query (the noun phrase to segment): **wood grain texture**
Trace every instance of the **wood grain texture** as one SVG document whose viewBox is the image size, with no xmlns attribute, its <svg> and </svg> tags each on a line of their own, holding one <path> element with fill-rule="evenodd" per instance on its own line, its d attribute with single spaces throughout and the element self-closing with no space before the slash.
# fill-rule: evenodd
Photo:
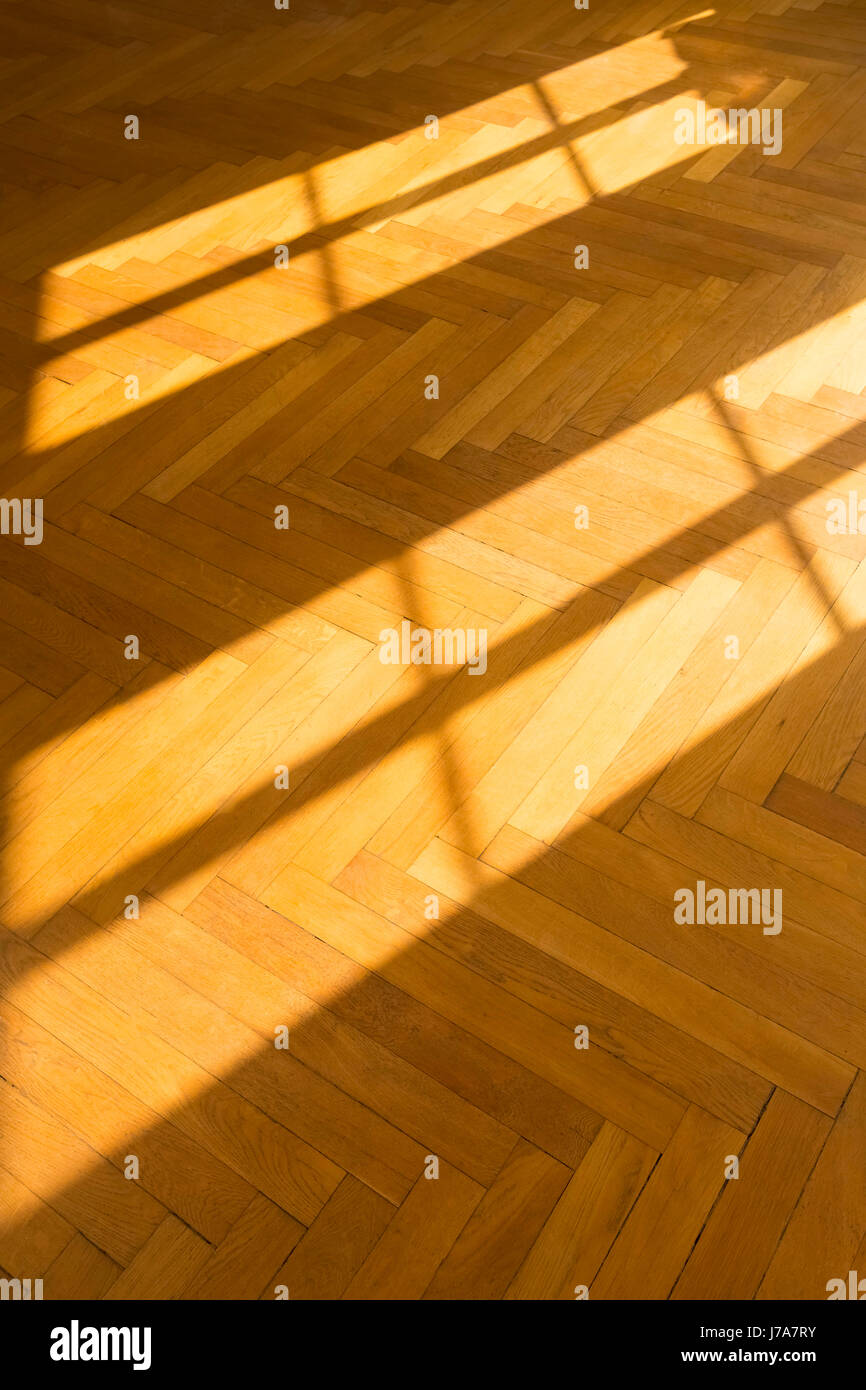
<svg viewBox="0 0 866 1390">
<path fill-rule="evenodd" d="M 860 3 L 725 0 L 691 13 L 672 0 L 594 0 L 591 9 L 423 0 L 410 11 L 375 0 L 320 0 L 281 11 L 252 1 L 62 5 L 47 0 L 39 25 L 6 6 L 0 26 L 0 1260 L 4 1278 L 42 1278 L 47 1299 L 317 1300 L 814 1299 L 866 1261 L 866 932 L 866 535 L 857 522 L 866 505 L 866 13 Z M 678 143 L 679 114 L 699 105 L 782 113 L 782 145 Z M 401 625 L 452 640 L 441 660 L 383 659 Z M 724 900 L 725 918 L 681 919 L 682 890 Z M 14 504 L 41 501 L 41 534 L 22 535 Z"/>
</svg>

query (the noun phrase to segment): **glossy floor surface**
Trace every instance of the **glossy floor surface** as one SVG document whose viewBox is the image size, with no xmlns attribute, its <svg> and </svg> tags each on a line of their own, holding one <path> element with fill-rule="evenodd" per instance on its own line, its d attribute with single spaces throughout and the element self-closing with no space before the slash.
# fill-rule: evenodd
<svg viewBox="0 0 866 1390">
<path fill-rule="evenodd" d="M 801 0 L 490 3 L 310 3 L 45 0 L 0 12 L 0 489 L 0 790 L 0 1277 L 43 1279 L 45 1298 L 542 1299 L 816 1298 L 866 1264 L 866 574 L 866 185 L 866 7 Z M 736 132 L 760 143 L 712 143 L 714 109 L 744 111 Z"/>
</svg>

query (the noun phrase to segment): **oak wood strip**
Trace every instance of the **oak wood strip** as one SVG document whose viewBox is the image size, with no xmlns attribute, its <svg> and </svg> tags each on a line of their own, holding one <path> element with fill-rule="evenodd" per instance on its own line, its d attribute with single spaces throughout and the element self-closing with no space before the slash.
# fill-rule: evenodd
<svg viewBox="0 0 866 1390">
<path fill-rule="evenodd" d="M 588 1290 L 631 1207 L 652 1169 L 657 1156 L 615 1126 L 606 1123 L 539 1233 L 504 1297 L 511 1299 L 574 1299 L 580 1285 Z"/>
<path fill-rule="evenodd" d="M 831 1129 L 831 1120 L 777 1089 L 743 1151 L 738 1178 L 727 1180 L 722 1197 L 712 1212 L 670 1297 L 676 1299 L 707 1298 L 720 1300 L 753 1298 L 805 1182 Z M 784 1165 L 778 1159 L 784 1153 Z"/>
<path fill-rule="evenodd" d="M 95 1245 L 77 1232 L 63 1250 L 46 1270 L 44 1293 L 46 1299 L 59 1301 L 85 1299 L 97 1300 L 103 1298 L 120 1276 L 120 1267 Z"/>
<path fill-rule="evenodd" d="M 678 1273 L 724 1183 L 724 1167 L 730 1156 L 739 1154 L 744 1144 L 744 1136 L 693 1106 L 689 1108 L 674 1138 L 655 1167 L 590 1289 L 590 1297 L 610 1299 L 664 1298 L 670 1293 Z"/>
<path fill-rule="evenodd" d="M 521 1141 L 477 1207 L 424 1293 L 425 1299 L 494 1299 L 502 1297 L 529 1244 L 561 1194 L 569 1178 L 569 1171 L 541 1151 Z"/>
<path fill-rule="evenodd" d="M 828 837 L 860 855 L 866 853 L 866 814 L 861 807 L 843 796 L 837 795 L 787 773 L 783 773 L 766 799 L 765 804 L 768 810 L 773 811 L 807 829 Z"/>
<path fill-rule="evenodd" d="M 780 1297 L 792 1299 L 827 1298 L 827 1281 L 833 1278 L 846 1278 L 863 1239 L 864 1222 L 857 1181 L 864 1141 L 864 1106 L 866 1102 L 866 1082 L 859 1072 L 816 1163 L 757 1293 L 758 1299 Z"/>
<path fill-rule="evenodd" d="M 0 1229 L 0 1255 L 4 1267 L 16 1277 L 41 1277 L 76 1237 L 76 1230 L 55 1208 L 44 1202 L 22 1181 L 17 1178 L 5 1167 L 0 1167 L 0 1211 L 2 1218 Z"/>
<path fill-rule="evenodd" d="M 198 1269 L 182 1295 L 185 1300 L 240 1299 L 256 1299 L 304 1234 L 304 1227 L 262 1195 L 257 1194 L 220 1243 Z"/>
<path fill-rule="evenodd" d="M 387 1227 L 381 1238 L 349 1284 L 341 1297 L 351 1300 L 402 1300 L 419 1298 L 463 1227 L 485 1196 L 483 1188 L 469 1181 L 462 1173 L 440 1166 L 437 1177 L 428 1178 L 426 1172 L 418 1180 Z"/>
<path fill-rule="evenodd" d="M 179 1295 L 192 1275 L 203 1267 L 212 1248 L 169 1213 L 105 1295 L 107 1300 L 170 1299 Z"/>
<path fill-rule="evenodd" d="M 289 1299 L 297 1300 L 320 1300 L 340 1298 L 395 1216 L 395 1206 L 348 1173 L 304 1236 L 274 1277 L 274 1287 L 287 1287 Z M 261 1297 L 274 1297 L 273 1293 L 266 1290 Z"/>
</svg>

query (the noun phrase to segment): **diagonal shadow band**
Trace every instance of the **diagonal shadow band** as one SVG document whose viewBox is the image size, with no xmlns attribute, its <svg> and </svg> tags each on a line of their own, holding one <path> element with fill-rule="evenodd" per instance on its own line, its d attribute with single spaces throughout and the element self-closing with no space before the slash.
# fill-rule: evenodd
<svg viewBox="0 0 866 1390">
<path fill-rule="evenodd" d="M 70 472 L 82 463 L 82 451 L 92 446 L 96 448 L 99 459 L 98 467 L 89 470 L 85 468 L 81 479 L 75 479 L 66 490 L 58 494 L 64 505 L 64 510 L 59 514 L 63 516 L 79 499 L 92 496 L 94 485 L 97 487 L 106 463 L 110 463 L 110 457 L 103 457 L 110 446 L 111 440 L 116 437 L 110 430 L 106 432 L 94 431 L 93 435 L 78 441 L 72 446 L 65 446 L 66 452 L 62 449 L 32 456 L 26 460 L 25 467 L 27 474 L 34 464 L 38 467 L 57 468 L 56 477 L 66 477 L 66 465 L 71 464 Z M 416 1150 L 403 1148 L 398 1142 L 395 1146 L 395 1153 L 403 1167 L 396 1169 L 397 1180 L 383 1169 L 379 1181 L 379 1188 L 388 1184 L 389 1200 L 395 1200 L 394 1193 L 399 1197 L 400 1191 L 405 1191 L 406 1184 L 411 1180 L 411 1174 L 418 1170 L 413 1165 L 417 1157 Z M 20 942 L 13 943 L 8 933 L 4 932 L 4 944 L 8 949 L 8 967 L 16 978 L 21 962 L 25 961 L 25 974 L 29 971 L 31 964 L 37 964 L 54 978 L 57 971 L 65 973 L 62 966 L 47 967 L 45 956 L 37 952 L 35 957 L 31 955 L 32 948 Z M 76 1184 L 72 1184 L 62 1195 L 62 1199 L 70 1211 L 77 1204 L 86 1209 L 87 1229 L 96 1234 L 103 1234 L 94 1214 L 95 1204 L 93 1198 L 95 1189 L 91 1185 L 80 1204 L 78 1199 Z M 656 1120 L 652 1121 L 654 1106 L 648 1105 L 640 1112 L 645 1123 L 663 1124 L 666 1120 L 672 1123 L 676 1115 L 676 1096 L 673 1102 L 660 1091 L 654 1094 L 654 1100 L 658 1102 Z M 317 1175 L 318 1186 L 311 1180 L 314 1190 L 313 1204 L 322 1198 L 328 1187 L 328 1182 L 334 1179 L 334 1173 L 320 1163 L 315 1162 L 306 1154 L 306 1171 L 314 1170 Z M 232 1078 L 230 1086 L 239 1092 L 249 1091 L 250 1085 L 255 1085 L 254 1095 L 261 1096 L 262 1092 L 258 1089 L 261 1070 L 259 1062 L 249 1063 L 255 1074 L 253 1083 L 248 1083 L 246 1076 L 246 1067 L 242 1067 L 235 1073 L 229 1072 Z M 286 1191 L 272 1177 L 266 1186 L 263 1182 L 262 1189 L 274 1192 L 274 1200 L 280 1201 L 280 1194 L 288 1209 L 295 1209 L 300 1216 L 302 1200 L 297 1191 L 297 1183 L 293 1188 L 291 1203 L 286 1197 Z M 839 646 L 843 659 L 851 659 L 862 641 L 862 632 L 848 632 L 841 640 Z M 586 1143 L 597 1130 L 597 1118 L 594 1111 L 588 1115 L 584 1115 L 582 1122 L 572 1124 L 572 1131 L 581 1134 Z M 235 1172 L 240 1176 L 258 1170 L 245 1165 L 254 1163 L 253 1149 L 255 1145 L 247 1145 L 242 1155 L 234 1163 Z M 196 1111 L 195 1123 L 196 1127 L 196 1142 L 214 1145 L 215 1137 L 212 1132 L 208 1141 L 206 1137 L 207 1125 L 203 1123 L 201 1111 Z M 284 1102 L 276 1113 L 297 1124 L 299 1111 L 293 1104 L 286 1104 L 284 1096 Z M 776 248 L 777 255 L 783 256 L 790 251 L 792 259 L 802 259 L 801 248 L 794 243 L 786 243 Z M 181 1106 L 178 1113 L 184 1122 L 171 1132 L 176 1135 L 178 1130 L 189 1131 L 193 1123 L 190 1111 Z M 190 393 L 182 403 L 176 402 L 175 407 L 179 413 L 195 404 L 196 399 L 204 400 L 204 396 L 198 397 Z M 140 1232 L 142 1228 L 142 1221 L 147 1219 L 139 1211 L 138 1220 L 131 1220 L 127 1228 L 129 1233 Z M 421 710 L 416 710 L 413 702 L 407 706 L 408 727 L 410 727 Z M 85 921 L 78 923 L 85 937 L 94 930 L 94 925 Z M 402 302 L 395 295 L 384 302 L 385 306 L 402 308 Z M 278 1093 L 281 1082 L 275 1084 L 272 1076 L 268 1091 L 269 1099 Z M 832 265 L 837 258 L 832 255 L 823 253 L 823 260 L 818 260 L 819 264 Z M 756 1093 L 744 1084 L 743 1093 L 756 1102 Z M 209 1219 L 207 1228 L 211 1239 L 215 1238 L 215 1229 L 213 1221 Z M 862 442 L 857 433 L 858 426 L 853 426 L 851 433 L 853 442 Z M 834 1101 L 826 1098 L 825 1105 L 828 1113 L 834 1113 L 833 1108 Z M 432 699 L 443 688 L 440 684 L 434 683 Z M 201 1197 L 195 1198 L 189 1196 L 189 1202 L 193 1207 L 198 1200 L 200 1209 Z M 303 1209 L 309 1219 L 309 1210 L 310 1200 L 309 1195 L 306 1199 L 307 1204 Z M 742 1113 L 738 1119 L 745 1125 L 749 1117 Z M 140 423 L 144 417 L 140 411 L 135 417 L 135 422 Z M 214 391 L 221 390 L 226 382 L 217 382 Z M 828 1085 L 828 1090 L 837 1099 L 837 1093 L 832 1085 Z M 736 517 L 733 524 L 733 529 L 742 522 L 742 518 Z M 678 388 L 671 399 L 678 399 L 682 390 Z M 190 1223 L 201 1230 L 201 1219 Z M 169 453 L 174 446 L 177 440 L 170 440 L 168 447 Z M 353 747 L 350 751 L 350 757 L 358 757 L 357 751 Z M 749 237 L 742 237 L 742 245 L 749 245 Z M 68 912 L 68 921 L 74 922 L 74 913 Z M 71 947 L 75 933 L 71 932 L 68 938 Z M 222 1132 L 221 1143 L 227 1143 L 226 1133 Z M 74 1034 L 66 1032 L 66 1037 L 72 1042 Z M 795 1041 L 792 1034 L 789 1040 L 791 1046 L 795 1047 Z M 42 1014 L 43 1022 L 49 1022 L 48 1015 Z M 362 992 L 359 986 L 358 991 L 349 991 L 349 997 L 358 992 Z M 121 1251 L 115 1246 L 115 1252 L 120 1259 Z M 82 1038 L 78 1036 L 78 1046 L 83 1046 Z M 272 1048 L 268 1053 L 269 1065 L 272 1054 Z M 667 1083 L 659 1080 L 659 1086 L 664 1087 Z M 70 950 L 69 964 L 73 959 L 73 954 Z M 548 1139 L 547 1147 L 552 1148 L 552 1142 Z M 283 1174 L 284 1181 L 288 1183 L 290 1179 Z M 579 1157 L 572 1156 L 572 1161 L 579 1161 Z M 492 266 L 494 262 L 490 260 L 484 263 Z M 117 1231 L 111 1240 L 119 1238 Z M 255 1100 L 249 1102 L 255 1109 Z M 852 1026 L 852 1036 L 857 1034 Z M 58 1026 L 55 1018 L 53 1027 Z M 132 1186 L 127 1183 L 126 1191 Z M 831 1076 L 831 1081 L 835 1082 L 836 1078 Z M 839 651 L 835 659 L 839 661 Z M 64 1020 L 64 1029 L 68 1026 Z M 584 595 L 577 602 L 583 601 Z M 562 138 L 561 131 L 557 137 Z M 100 1244 L 99 1237 L 95 1243 Z M 42 940 L 47 942 L 48 936 Z M 815 1100 L 814 1094 L 810 1099 Z M 233 1153 L 238 1154 L 237 1148 Z M 496 1074 L 502 1076 L 501 1071 Z M 314 1063 L 312 1070 L 316 1069 Z M 738 1079 L 744 1081 L 742 1076 Z M 118 435 L 123 431 L 118 430 Z"/>
<path fill-rule="evenodd" d="M 633 892 L 634 921 L 614 911 L 630 875 L 617 882 L 592 867 L 594 828 L 571 830 L 558 843 L 486 877 L 466 903 L 445 898 L 442 923 L 425 923 L 423 905 L 432 874 L 403 875 L 363 851 L 333 888 L 318 884 L 335 913 L 329 927 L 272 910 L 215 879 L 181 919 L 150 899 L 139 922 L 116 921 L 94 939 L 95 924 L 66 907 L 29 944 L 0 931 L 5 1076 L 20 1103 L 6 1139 L 13 1139 L 32 1098 L 62 1121 L 78 1056 L 97 1069 L 121 1116 L 131 1105 L 128 1088 L 141 1067 L 152 1070 L 152 1128 L 112 1147 L 110 1108 L 95 1107 L 75 1154 L 86 1172 L 38 1195 L 115 1261 L 127 1261 L 162 1217 L 164 1200 L 202 1237 L 216 1243 L 244 1197 L 231 1177 L 256 1185 L 300 1224 L 287 1238 L 286 1252 L 335 1189 L 346 1160 L 346 1127 L 354 1124 L 351 1173 L 391 1202 L 399 1202 L 422 1171 L 424 1147 L 435 1141 L 447 1162 L 488 1183 L 521 1132 L 565 1164 L 577 1166 L 606 1117 L 657 1149 L 692 1102 L 748 1133 L 775 1084 L 834 1115 L 848 1090 L 853 1067 L 866 1065 L 866 1013 L 774 966 L 771 942 L 737 944 L 735 930 L 677 928 L 652 884 Z M 527 1008 L 538 1029 L 557 1023 L 564 1038 L 576 1013 L 590 1022 L 601 1058 L 597 1069 L 567 1074 L 542 1048 L 532 1065 L 519 1039 Z M 405 952 L 394 952 L 386 931 L 373 960 L 352 925 L 365 899 L 402 927 Z M 471 1014 L 479 977 L 510 997 L 515 1023 L 485 1024 Z M 384 1045 L 398 1054 L 401 1079 L 412 1078 L 401 1129 L 375 1113 L 392 1090 L 393 1068 L 384 1068 Z M 287 1015 L 293 1017 L 291 1058 L 262 1042 Z M 172 1069 L 188 1083 L 195 1068 L 203 1091 L 171 1105 Z M 725 727 L 687 755 L 703 766 L 731 737 Z M 381 1078 L 346 1070 L 338 1055 L 344 1046 L 348 1057 L 383 1063 Z M 310 1100 L 323 1085 L 343 1094 L 330 1119 Z M 558 914 L 559 931 L 529 911 L 528 888 Z M 123 1182 L 125 1153 L 146 1154 L 141 1183 Z M 792 679 L 792 687 L 813 688 L 824 658 Z M 90 1026 L 96 1013 L 116 1034 L 111 1049 Z M 482 856 L 482 866 L 515 858 L 507 843 Z M 4 1159 L 15 1177 L 28 1178 L 14 1144 Z M 227 1169 L 223 1207 L 209 1180 L 220 1175 L 210 1161 Z M 456 1116 L 441 1087 L 442 1074 L 466 1108 Z M 41 1067 L 36 1042 L 50 1037 L 52 1062 Z M 763 709 L 763 701 L 735 716 L 740 729 Z M 449 961 L 451 991 L 442 992 L 440 956 Z M 112 1164 L 82 1163 L 88 1144 Z M 526 1098 L 526 1071 L 531 1071 L 538 1107 Z M 756 1015 L 762 1073 L 754 1072 Z M 630 801 L 651 791 L 650 779 L 630 792 Z M 335 1027 L 343 1033 L 341 1050 L 327 1045 Z M 307 1093 L 299 1080 L 299 1068 L 315 1075 Z M 394 873 L 402 883 L 400 898 L 387 885 Z M 517 968 L 503 977 L 502 950 Z M 224 1066 L 233 1045 L 244 1060 Z M 613 1065 L 618 1085 L 601 1089 Z M 4 1242 L 14 1245 L 15 1225 L 4 1231 Z M 703 1014 L 694 1036 L 696 1000 Z M 481 1028 L 480 1044 L 466 1029 Z M 619 974 L 630 963 L 628 986 Z"/>
<path fill-rule="evenodd" d="M 476 162 L 472 165 L 356 211 L 346 217 L 329 221 L 317 216 L 311 229 L 291 238 L 290 249 L 294 257 L 338 241 L 369 224 L 382 222 L 498 173 L 502 173 L 584 135 L 615 125 L 620 118 L 601 111 L 585 119 L 561 123 L 548 133 L 524 142 L 514 149 Z M 285 277 L 275 277 L 273 246 L 266 248 L 172 289 L 109 314 L 97 322 L 33 345 L 31 367 L 36 369 L 50 359 L 75 352 L 76 348 L 126 328 L 138 327 L 225 288 L 237 286 L 254 277 L 267 276 L 270 284 L 284 288 Z M 660 102 L 691 90 L 691 81 L 686 78 L 665 83 L 642 93 L 642 99 Z M 682 165 L 684 170 L 699 157 L 683 155 Z M 51 288 L 62 295 L 62 287 L 55 278 Z M 315 168 L 309 172 L 315 187 Z"/>
<path fill-rule="evenodd" d="M 106 506 L 105 489 L 109 489 L 111 506 L 122 514 L 123 498 L 130 496 L 162 466 L 171 470 L 194 442 L 213 429 L 213 396 L 221 391 L 220 410 L 231 414 L 237 404 L 228 381 L 209 379 L 199 387 L 194 386 L 169 402 L 147 407 L 65 445 L 28 456 L 19 466 L 30 487 L 48 483 L 49 517 L 53 511 L 62 520 L 85 498 L 99 508 Z M 224 489 L 249 469 L 249 454 L 271 450 L 277 473 L 281 472 L 279 440 L 287 412 L 313 408 L 317 390 L 313 386 L 300 401 L 293 402 L 238 446 L 215 450 L 216 464 L 208 458 L 195 471 L 221 474 L 215 485 Z M 50 570 L 50 580 L 32 564 L 22 568 L 14 563 L 14 547 L 2 558 L 8 578 L 37 593 L 55 585 L 59 604 L 74 614 L 78 604 L 97 609 L 104 589 L 79 577 L 70 581 L 68 562 Z M 701 375 L 684 348 L 651 387 L 651 409 L 664 409 L 701 382 Z M 806 498 L 812 488 L 792 467 L 781 481 L 775 474 L 752 470 L 757 484 L 753 492 L 767 495 L 766 519 L 771 519 L 776 497 L 793 502 L 791 490 L 783 491 L 786 480 Z M 858 466 L 845 452 L 846 441 L 859 448 L 864 438 L 864 424 L 854 421 L 843 441 L 816 444 L 814 456 L 833 465 L 841 478 L 846 467 Z M 293 603 L 308 603 L 320 587 L 320 578 L 299 568 L 282 568 L 281 597 Z M 713 372 L 737 368 L 743 355 L 737 344 L 739 319 L 733 320 L 714 360 Z M 405 543 L 401 536 L 383 539 L 368 531 L 364 540 L 377 558 L 397 555 Z M 770 343 L 785 342 L 786 335 L 809 326 L 796 304 L 780 328 L 775 328 Z M 768 296 L 783 282 L 771 274 L 761 286 L 743 286 L 751 307 Z M 144 474 L 139 467 L 129 468 L 126 436 L 134 426 L 146 461 Z M 248 395 L 256 368 L 228 369 L 242 398 Z M 602 438 L 615 441 L 617 434 L 640 418 L 640 411 L 631 409 L 628 420 L 613 420 Z M 439 522 L 413 518 L 413 542 L 436 530 Z M 126 595 L 128 614 L 147 632 L 149 616 L 138 609 L 131 592 Z M 597 436 L 578 431 L 570 436 L 584 448 L 596 442 Z M 50 562 L 56 534 L 50 525 L 44 558 Z M 331 551 L 328 560 L 348 574 L 340 551 Z M 511 489 L 511 481 L 488 488 L 490 498 Z M 461 508 L 447 507 L 447 518 L 451 523 L 461 515 Z M 527 478 L 544 470 L 520 462 Z M 160 558 L 143 561 L 154 572 L 160 572 Z M 127 561 L 132 592 L 137 566 Z M 118 617 L 117 636 L 128 630 L 128 622 Z M 398 457 L 402 442 L 398 434 L 390 453 Z M 402 291 L 382 302 L 396 307 Z M 565 452 L 554 453 L 551 445 L 551 458 L 567 460 Z M 730 506 L 735 534 L 737 503 Z M 109 614 L 113 606 L 103 600 L 103 606 Z M 413 424 L 410 439 L 418 432 Z M 433 276 L 430 287 L 440 282 Z M 199 657 L 205 646 L 198 644 Z M 171 513 L 162 514 L 169 523 Z"/>
<path fill-rule="evenodd" d="M 695 289 L 708 274 L 729 280 L 754 296 L 754 309 L 771 296 L 798 262 L 828 268 L 837 264 L 842 255 L 796 238 L 795 232 L 774 237 L 725 224 L 722 243 L 717 225 L 693 214 L 686 217 L 657 200 L 652 203 L 653 219 L 666 230 L 664 240 L 646 228 L 646 207 L 634 196 L 643 186 L 638 182 L 553 219 L 372 301 L 362 296 L 355 306 L 327 318 L 329 332 L 350 331 L 358 318 L 389 324 L 408 337 L 437 314 L 454 323 L 465 322 L 473 301 L 472 275 L 491 273 L 485 292 L 488 305 L 493 295 L 499 318 L 508 319 L 520 304 L 520 284 L 530 274 L 566 299 L 583 297 L 603 305 L 620 292 L 632 293 L 637 301 L 648 298 L 664 278 Z M 192 446 L 211 435 L 245 398 L 259 361 L 265 364 L 273 351 L 284 353 L 292 341 L 310 348 L 320 347 L 319 324 L 286 338 L 266 352 L 215 368 L 201 381 L 187 385 L 179 395 L 145 403 L 56 446 L 40 448 L 38 442 L 4 462 L 2 476 L 7 493 L 18 485 L 56 494 L 55 516 L 71 505 L 65 498 L 97 497 L 115 451 L 123 459 L 126 435 L 146 423 L 148 471 L 131 470 L 131 490 L 157 476 L 157 467 L 174 468 Z M 583 272 L 579 282 L 566 268 L 574 238 L 590 236 L 597 227 L 607 244 L 640 247 L 644 276 L 625 275 L 602 264 L 600 272 Z M 315 385 L 250 434 L 229 455 L 242 453 L 259 461 L 279 449 L 279 440 L 311 399 L 318 399 Z M 274 270 L 272 248 L 266 266 L 260 254 L 208 276 L 202 291 L 233 283 L 238 274 L 264 274 L 271 293 L 288 288 L 282 271 Z M 156 301 L 119 312 L 111 322 L 122 326 L 130 315 L 141 312 L 141 322 L 160 312 Z M 744 365 L 733 342 L 736 327 L 727 327 L 731 372 Z M 803 305 L 792 298 L 783 317 L 794 324 L 802 317 Z M 854 302 L 851 289 L 832 309 L 841 313 Z M 672 403 L 684 392 L 679 387 L 659 400 L 659 407 Z M 784 324 L 772 326 L 773 341 L 784 340 Z M 331 242 L 317 233 L 311 243 L 326 248 Z M 593 331 L 592 316 L 580 331 L 584 337 Z M 509 277 L 514 277 L 513 298 L 509 298 Z M 707 253 L 708 242 L 716 244 L 714 256 Z M 101 335 L 111 326 L 103 323 L 96 332 Z"/>
<path fill-rule="evenodd" d="M 466 53 L 483 52 L 485 41 L 493 36 L 494 14 L 483 6 L 470 26 L 452 24 L 449 5 L 421 3 L 418 25 L 436 45 L 439 62 L 413 64 L 410 87 L 404 70 L 391 68 L 388 61 L 410 37 L 398 26 L 395 35 L 365 34 L 342 49 L 343 75 L 352 92 L 348 111 L 338 110 L 322 76 L 297 70 L 297 42 L 285 28 L 299 23 L 295 14 L 272 15 L 244 0 L 233 8 L 256 22 L 246 57 L 231 75 L 239 54 L 234 30 L 223 39 L 217 26 L 205 58 L 218 67 L 221 47 L 229 60 L 225 91 L 216 98 L 202 83 L 185 93 L 183 76 L 174 73 L 186 37 L 154 59 L 155 87 L 161 88 L 160 69 L 164 66 L 183 95 L 171 99 L 164 93 L 147 102 L 148 80 L 136 82 L 133 93 L 111 92 L 126 85 L 111 48 L 104 55 L 111 82 L 101 93 L 97 82 L 84 87 L 74 65 L 64 73 L 65 59 L 54 59 L 63 74 L 56 86 L 67 118 L 64 151 L 67 172 L 79 172 L 75 163 L 106 181 L 128 174 L 128 167 L 110 159 L 111 145 L 102 129 L 94 163 L 94 132 L 79 118 L 98 100 L 98 111 L 124 112 L 132 95 L 157 149 L 145 171 L 150 177 L 123 190 L 123 212 L 108 223 L 103 199 L 99 216 L 55 223 L 50 234 L 56 263 L 101 248 L 112 229 L 129 239 L 181 214 L 193 214 L 213 204 L 213 180 L 197 180 L 195 174 L 214 165 L 228 167 L 228 197 L 268 186 L 287 167 L 302 174 L 335 151 L 352 151 L 382 140 L 403 140 L 430 102 L 443 117 L 499 96 L 515 85 L 529 85 L 658 32 L 703 86 L 711 85 L 731 48 L 732 34 L 716 35 L 705 10 L 655 31 L 618 41 L 598 41 L 593 34 L 619 18 L 616 4 L 601 0 L 575 25 L 567 11 L 547 29 L 555 53 L 538 44 L 522 52 L 517 68 L 508 57 L 473 66 L 471 74 L 454 69 Z M 14 97 L 2 112 L 54 113 L 42 92 L 36 97 L 28 74 L 24 96 Z M 127 31 L 135 20 L 96 0 L 100 34 L 107 42 L 118 25 Z M 761 73 L 761 62 L 749 63 L 750 49 L 766 47 L 745 29 L 739 37 L 743 70 Z M 314 33 L 317 22 L 332 23 L 337 0 L 330 0 L 318 13 L 306 13 L 300 30 Z M 719 0 L 714 13 L 719 20 L 730 0 Z M 47 175 L 56 177 L 62 162 L 50 161 Z M 262 69 L 273 71 L 272 83 L 262 87 Z M 513 125 L 516 116 L 506 108 L 500 120 Z M 625 89 L 622 99 L 637 98 L 641 92 Z M 527 32 L 540 26 L 528 16 Z M 38 168 L 38 141 L 32 157 Z M 248 141 L 237 145 L 239 131 Z"/>
<path fill-rule="evenodd" d="M 561 645 L 599 631 L 618 610 L 594 588 L 582 590 L 562 612 L 549 611 L 491 645 L 488 675 L 480 678 L 447 670 L 429 677 L 422 690 L 404 699 L 383 696 L 384 711 L 365 717 L 332 748 L 323 745 L 291 768 L 291 790 L 277 791 L 270 776 L 272 757 L 262 766 L 254 789 L 231 799 L 211 816 L 188 828 L 177 840 L 150 845 L 146 854 L 81 890 L 74 899 L 86 914 L 101 922 L 115 915 L 127 894 L 140 891 L 157 874 L 162 891 L 187 872 L 199 872 L 210 862 L 226 862 L 237 834 L 247 837 L 268 823 L 276 824 L 370 768 L 395 741 L 413 738 L 413 727 L 422 720 L 424 733 L 443 728 L 443 722 L 456 710 L 488 698 L 492 691 L 511 679 L 515 668 L 545 659 Z M 756 515 L 745 505 L 751 494 L 744 494 L 691 527 L 711 539 L 700 563 L 708 563 L 714 551 L 743 542 L 752 530 L 772 519 L 785 523 L 786 504 L 772 503 Z M 651 572 L 653 561 L 661 554 L 676 554 L 675 538 L 633 560 L 629 573 Z M 31 937 L 45 916 L 28 918 L 26 908 L 15 904 L 14 929 Z M 780 484 L 798 474 L 800 460 L 772 476 Z M 678 558 L 670 579 L 687 574 L 696 561 Z M 623 572 L 612 571 L 598 587 L 604 592 L 615 587 Z M 839 611 L 829 593 L 822 598 L 831 616 Z M 802 483 L 802 497 L 818 489 L 819 482 Z M 464 512 L 460 500 L 450 504 L 453 520 Z M 807 553 L 800 553 L 806 576 L 812 575 Z M 340 577 L 341 584 L 351 581 L 351 562 Z M 28 745 L 19 742 L 14 751 L 20 759 Z M 852 656 L 863 637 L 854 632 Z M 68 895 L 59 887 L 57 906 Z M 10 902 L 10 888 L 7 882 L 3 902 Z M 854 538 L 855 549 L 864 547 L 861 538 Z M 26 904 L 27 888 L 22 888 L 22 902 Z M 859 424 L 851 432 L 859 438 Z M 150 817 L 145 809 L 142 824 Z"/>
</svg>

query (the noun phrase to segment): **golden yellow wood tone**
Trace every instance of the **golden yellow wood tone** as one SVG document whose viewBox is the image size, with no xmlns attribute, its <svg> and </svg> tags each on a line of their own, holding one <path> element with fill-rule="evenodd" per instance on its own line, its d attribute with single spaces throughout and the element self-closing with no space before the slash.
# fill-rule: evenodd
<svg viewBox="0 0 866 1390">
<path fill-rule="evenodd" d="M 866 1258 L 866 697 L 866 9 L 847 0 L 568 3 L 266 4 L 41 3 L 38 20 L 7 6 L 0 28 L 0 1273 L 42 1280 L 46 1299 L 818 1299 Z M 402 628 L 468 643 L 440 661 L 404 659 Z M 743 113 L 724 144 L 698 140 L 713 109 Z"/>
</svg>

